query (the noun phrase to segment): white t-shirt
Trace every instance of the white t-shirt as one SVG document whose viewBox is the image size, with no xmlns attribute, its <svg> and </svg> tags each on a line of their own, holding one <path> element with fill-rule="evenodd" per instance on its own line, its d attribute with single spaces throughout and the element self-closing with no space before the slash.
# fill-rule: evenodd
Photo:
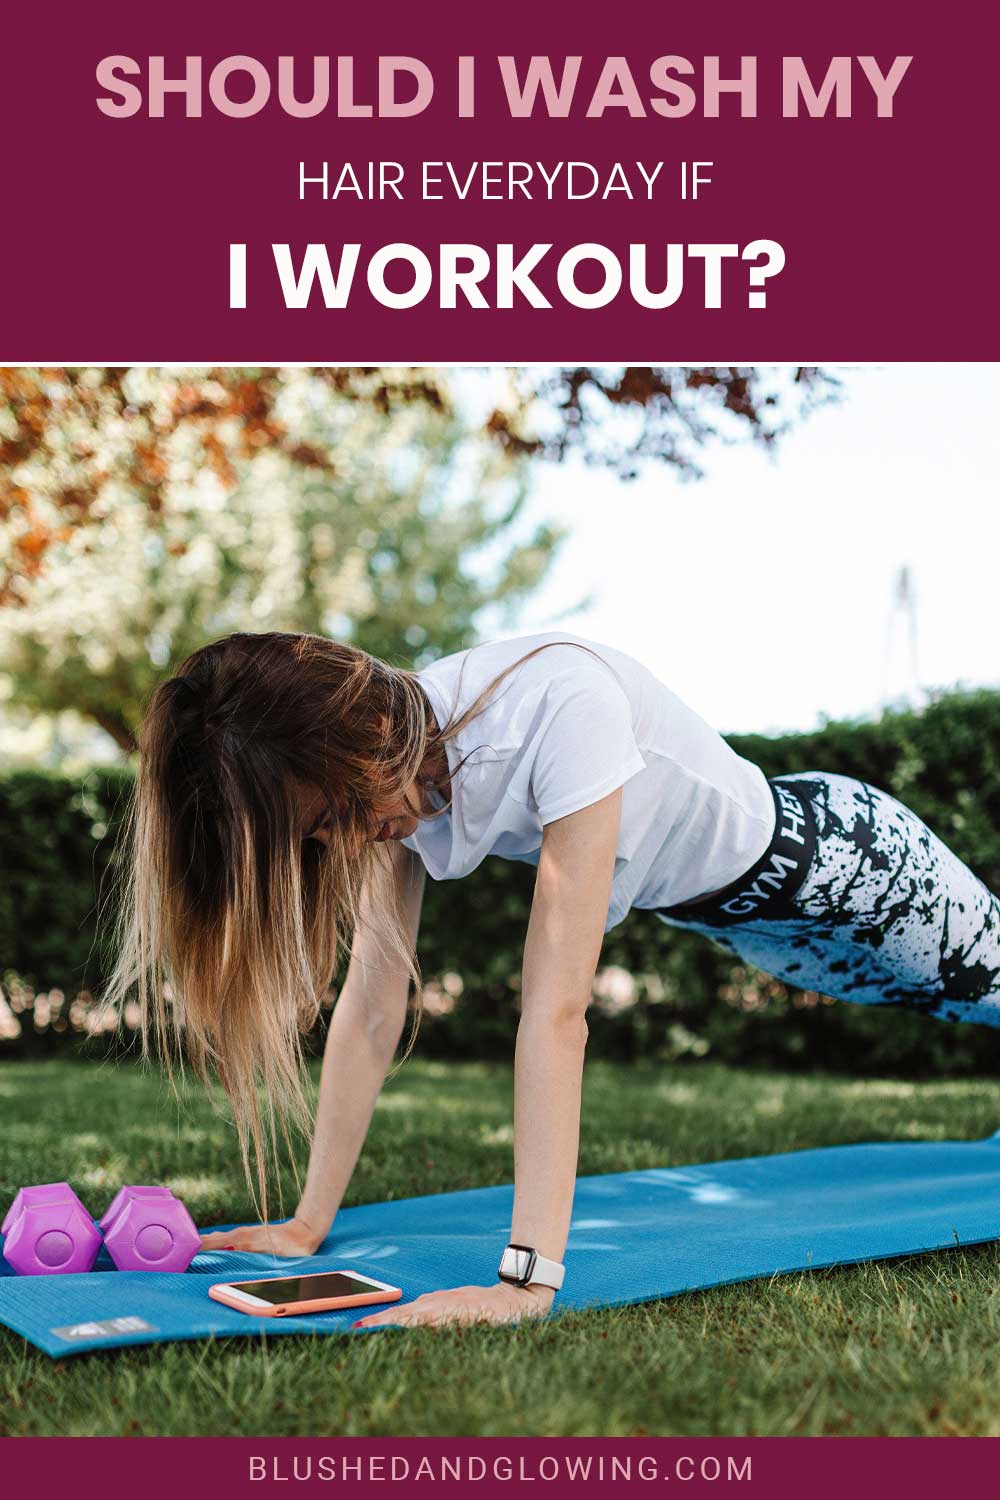
<svg viewBox="0 0 1000 1500">
<path fill-rule="evenodd" d="M 772 794 L 762 770 L 735 753 L 720 736 L 639 663 L 623 653 L 566 632 L 552 631 L 474 647 L 441 659 L 417 674 L 440 725 L 468 707 L 500 672 L 545 642 L 578 642 L 551 645 L 514 669 L 501 683 L 486 706 L 446 747 L 451 771 L 452 803 L 449 812 L 423 821 L 404 843 L 418 853 L 432 879 L 462 878 L 491 854 L 537 864 L 544 825 L 589 805 L 623 786 L 621 826 L 606 931 L 622 920 L 631 907 L 666 907 L 719 889 L 742 875 L 765 851 L 776 824 Z"/>
</svg>

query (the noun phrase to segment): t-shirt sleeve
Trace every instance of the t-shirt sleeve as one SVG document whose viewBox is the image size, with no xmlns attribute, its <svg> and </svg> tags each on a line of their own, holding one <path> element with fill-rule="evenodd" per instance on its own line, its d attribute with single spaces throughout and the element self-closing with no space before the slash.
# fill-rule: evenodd
<svg viewBox="0 0 1000 1500">
<path fill-rule="evenodd" d="M 645 764 L 634 735 L 630 703 L 623 689 L 608 670 L 591 669 L 554 678 L 546 692 L 546 714 L 530 776 L 531 795 L 542 824 L 559 819 L 603 799 L 643 769 Z"/>
</svg>

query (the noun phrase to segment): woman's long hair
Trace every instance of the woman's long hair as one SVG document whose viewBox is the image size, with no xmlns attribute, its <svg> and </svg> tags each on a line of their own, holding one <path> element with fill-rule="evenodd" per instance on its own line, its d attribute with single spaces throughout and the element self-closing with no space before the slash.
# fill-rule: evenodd
<svg viewBox="0 0 1000 1500">
<path fill-rule="evenodd" d="M 428 815 L 423 792 L 447 785 L 446 743 L 479 713 L 501 681 L 535 650 L 502 671 L 463 713 L 438 726 L 416 674 L 393 667 L 354 647 L 311 635 L 240 633 L 197 651 L 153 693 L 140 733 L 137 781 L 127 826 L 123 887 L 119 901 L 119 955 L 107 995 L 113 1004 L 132 994 L 139 1002 L 144 1052 L 187 1056 L 200 1078 L 218 1077 L 231 1103 L 248 1181 L 254 1180 L 266 1214 L 266 1169 L 291 1126 L 306 1127 L 308 1113 L 303 1085 L 301 1036 L 313 1026 L 341 955 L 349 949 L 367 887 L 366 909 L 379 923 L 383 950 L 403 961 L 410 974 L 420 1014 L 420 975 L 395 895 L 388 846 L 373 841 L 382 809 L 401 803 L 416 782 L 423 802 L 414 815 Z M 328 842 L 302 836 L 304 804 L 329 817 Z"/>
</svg>

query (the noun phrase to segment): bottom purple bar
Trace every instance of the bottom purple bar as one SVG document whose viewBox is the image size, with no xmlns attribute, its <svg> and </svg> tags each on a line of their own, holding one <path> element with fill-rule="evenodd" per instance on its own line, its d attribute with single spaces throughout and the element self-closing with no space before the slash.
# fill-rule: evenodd
<svg viewBox="0 0 1000 1500">
<path fill-rule="evenodd" d="M 104 1497 L 143 1495 L 144 1500 L 176 1500 L 180 1485 L 192 1493 L 256 1496 L 276 1490 L 288 1497 L 306 1492 L 357 1493 L 375 1483 L 381 1493 L 507 1496 L 526 1483 L 540 1486 L 529 1494 L 545 1497 L 649 1494 L 666 1483 L 676 1493 L 783 1500 L 842 1500 L 847 1491 L 863 1495 L 901 1489 L 912 1500 L 941 1495 L 957 1484 L 981 1485 L 983 1494 L 993 1490 L 997 1448 L 991 1438 L 530 1438 L 273 1439 L 261 1438 L 38 1439 L 8 1438 L 0 1449 L 6 1491 L 54 1493 L 61 1484 L 77 1488 L 91 1477 Z"/>
</svg>

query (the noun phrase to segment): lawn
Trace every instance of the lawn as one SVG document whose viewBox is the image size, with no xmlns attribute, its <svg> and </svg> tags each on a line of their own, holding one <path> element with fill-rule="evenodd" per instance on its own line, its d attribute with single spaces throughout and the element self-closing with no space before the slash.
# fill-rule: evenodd
<svg viewBox="0 0 1000 1500">
<path fill-rule="evenodd" d="M 1000 1434 L 1000 1301 L 996 1245 L 855 1268 L 790 1276 L 624 1309 L 576 1314 L 518 1329 L 421 1330 L 359 1338 L 182 1344 L 87 1355 L 56 1363 L 0 1329 L 0 1432 L 17 1434 L 443 1434 Z M 1000 1089 L 994 1079 L 915 1083 L 737 1071 L 707 1062 L 658 1068 L 591 1063 L 588 1070 L 580 1172 L 605 1172 L 867 1140 L 981 1138 L 1000 1124 Z M 130 1066 L 43 1062 L 6 1064 L 0 1081 L 0 1209 L 23 1181 L 67 1178 L 97 1212 L 122 1181 L 169 1180 L 202 1223 L 242 1219 L 250 1211 L 229 1127 L 204 1098 L 190 1096 L 180 1114 L 159 1078 Z M 348 1200 L 352 1203 L 511 1180 L 511 1070 L 501 1066 L 410 1061 L 386 1088 Z"/>
</svg>

